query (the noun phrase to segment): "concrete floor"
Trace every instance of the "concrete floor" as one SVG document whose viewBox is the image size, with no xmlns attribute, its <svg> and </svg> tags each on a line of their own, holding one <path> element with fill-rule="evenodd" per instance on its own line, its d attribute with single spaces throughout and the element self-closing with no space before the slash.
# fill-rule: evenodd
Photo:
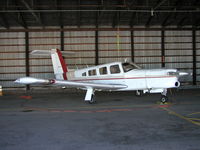
<svg viewBox="0 0 200 150">
<path fill-rule="evenodd" d="M 97 104 L 90 105 L 83 102 L 84 92 L 62 93 L 52 93 L 22 94 L 10 93 L 0 97 L 0 149 L 5 150 L 89 150 L 158 150 L 200 150 L 200 90 L 183 90 L 176 92 L 172 92 L 173 95 L 169 94 L 172 105 L 162 105 L 156 104 L 161 95 L 145 95 L 142 97 L 137 97 L 131 92 L 117 92 L 109 93 L 97 92 L 96 95 Z"/>
</svg>

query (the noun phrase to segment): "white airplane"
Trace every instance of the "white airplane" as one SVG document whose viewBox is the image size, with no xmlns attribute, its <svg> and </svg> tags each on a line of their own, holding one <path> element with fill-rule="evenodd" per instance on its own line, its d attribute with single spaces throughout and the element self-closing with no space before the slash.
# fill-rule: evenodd
<svg viewBox="0 0 200 150">
<path fill-rule="evenodd" d="M 39 55 L 41 56 L 46 55 L 50 55 L 52 60 L 54 73 L 56 79 L 42 79 L 31 77 L 23 77 L 16 80 L 15 83 L 24 84 L 54 85 L 72 87 L 82 89 L 87 91 L 84 99 L 86 102 L 93 103 L 95 102 L 94 95 L 95 91 L 136 91 L 136 95 L 140 95 L 143 93 L 161 93 L 161 102 L 165 102 L 168 100 L 167 95 L 167 88 L 176 88 L 180 86 L 180 82 L 178 80 L 179 76 L 189 75 L 185 72 L 180 72 L 176 69 L 142 69 L 134 63 L 123 62 L 115 62 L 82 69 L 74 70 L 69 71 L 62 56 L 62 53 L 70 54 L 70 52 L 62 52 L 57 49 L 52 49 L 50 50 L 35 50 L 30 53 L 33 55 Z"/>
</svg>

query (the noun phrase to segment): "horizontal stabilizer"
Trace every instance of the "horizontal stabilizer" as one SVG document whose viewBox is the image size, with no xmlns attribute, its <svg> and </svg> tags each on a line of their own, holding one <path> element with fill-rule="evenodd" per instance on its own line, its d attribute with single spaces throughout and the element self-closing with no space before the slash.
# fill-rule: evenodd
<svg viewBox="0 0 200 150">
<path fill-rule="evenodd" d="M 53 53 L 55 53 L 55 51 L 51 50 L 34 50 L 29 54 L 33 55 L 44 56 L 49 56 Z M 71 55 L 75 54 L 75 52 L 61 51 L 59 51 L 63 54 L 61 55 Z"/>
</svg>

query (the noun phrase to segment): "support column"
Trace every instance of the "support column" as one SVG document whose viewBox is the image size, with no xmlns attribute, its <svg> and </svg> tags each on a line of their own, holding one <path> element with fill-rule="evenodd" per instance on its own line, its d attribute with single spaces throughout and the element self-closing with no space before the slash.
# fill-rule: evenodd
<svg viewBox="0 0 200 150">
<path fill-rule="evenodd" d="M 134 58 L 134 32 L 131 28 L 131 61 L 134 62 L 135 61 Z"/>
<path fill-rule="evenodd" d="M 162 61 L 161 59 L 162 63 L 162 67 L 165 67 L 165 31 L 163 28 L 161 31 L 161 55 L 162 59 L 161 57 Z"/>
<path fill-rule="evenodd" d="M 63 26 L 61 26 L 60 37 L 60 45 L 61 51 L 64 51 L 64 35 Z"/>
<path fill-rule="evenodd" d="M 98 38 L 98 32 L 100 31 L 96 30 L 95 33 L 95 65 L 99 65 L 99 48 L 98 43 L 99 45 Z"/>
<path fill-rule="evenodd" d="M 192 30 L 192 39 L 193 53 L 193 85 L 196 85 L 196 30 L 194 27 Z"/>
<path fill-rule="evenodd" d="M 26 72 L 26 76 L 30 76 L 30 71 L 29 56 L 29 32 L 25 32 L 25 58 Z M 30 85 L 26 85 L 26 90 L 30 90 Z"/>
</svg>

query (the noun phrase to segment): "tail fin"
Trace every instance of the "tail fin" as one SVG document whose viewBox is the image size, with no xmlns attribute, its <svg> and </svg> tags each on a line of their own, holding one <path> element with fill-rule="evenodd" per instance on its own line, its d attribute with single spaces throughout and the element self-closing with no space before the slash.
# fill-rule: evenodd
<svg viewBox="0 0 200 150">
<path fill-rule="evenodd" d="M 35 50 L 30 53 L 33 55 L 38 55 L 42 56 L 47 55 L 51 55 L 52 62 L 53 64 L 53 68 L 56 79 L 67 80 L 67 73 L 68 71 L 67 66 L 62 56 L 62 54 L 60 50 L 56 49 L 53 49 L 49 50 Z M 63 52 L 66 54 L 73 54 L 69 52 L 69 53 L 67 52 Z"/>
</svg>

